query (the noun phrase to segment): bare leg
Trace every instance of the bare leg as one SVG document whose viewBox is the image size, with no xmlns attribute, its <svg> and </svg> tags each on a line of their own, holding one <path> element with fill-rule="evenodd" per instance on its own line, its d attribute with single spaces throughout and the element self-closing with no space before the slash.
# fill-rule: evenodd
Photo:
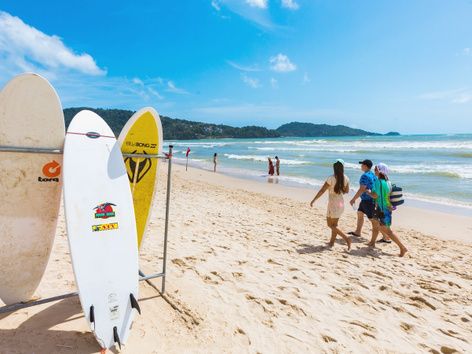
<svg viewBox="0 0 472 354">
<path fill-rule="evenodd" d="M 380 228 L 380 225 L 378 220 L 372 218 L 371 220 L 372 224 L 372 235 L 371 240 L 367 245 L 370 247 L 375 247 L 376 240 L 378 236 Z"/>
<path fill-rule="evenodd" d="M 328 242 L 329 247 L 333 247 L 335 242 L 337 232 L 333 229 L 334 221 L 332 221 L 336 219 L 327 218 L 327 224 L 328 226 L 331 230 L 331 237 L 329 243 Z"/>
<path fill-rule="evenodd" d="M 347 236 L 337 227 L 339 219 L 334 219 L 328 218 L 328 224 L 331 229 L 332 232 L 330 241 L 329 245 L 333 246 L 337 235 L 341 236 L 345 241 L 347 243 L 348 249 L 350 251 L 352 240 Z"/>
<path fill-rule="evenodd" d="M 361 235 L 364 222 L 364 213 L 363 213 L 359 211 L 357 213 L 357 227 L 355 233 L 355 234 L 360 236 Z"/>
<path fill-rule="evenodd" d="M 390 228 L 384 225 L 381 225 L 381 231 L 382 229 L 385 233 L 386 234 L 395 242 L 400 249 L 400 253 L 399 256 L 402 257 L 406 254 L 408 250 L 407 249 L 401 242 L 399 239 L 393 232 Z"/>
<path fill-rule="evenodd" d="M 346 235 L 336 226 L 334 229 L 338 235 L 340 235 L 345 241 L 347 243 L 348 251 L 352 248 L 351 247 L 352 242 L 350 238 Z"/>
<path fill-rule="evenodd" d="M 390 241 L 390 238 L 388 234 L 382 231 L 381 230 L 382 238 L 383 240 Z"/>
</svg>

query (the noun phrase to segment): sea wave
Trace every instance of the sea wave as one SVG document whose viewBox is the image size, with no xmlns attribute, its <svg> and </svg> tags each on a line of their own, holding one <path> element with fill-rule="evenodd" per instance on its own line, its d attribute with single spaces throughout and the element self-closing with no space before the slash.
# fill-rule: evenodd
<svg viewBox="0 0 472 354">
<path fill-rule="evenodd" d="M 368 152 L 370 151 L 363 150 L 346 148 L 338 147 L 328 147 L 330 146 L 324 147 L 282 147 L 251 147 L 251 146 L 247 149 L 262 151 L 269 151 L 276 152 L 283 151 L 288 152 L 305 151 L 336 152 L 348 152 L 346 153 L 355 152 Z"/>
<path fill-rule="evenodd" d="M 250 160 L 260 162 L 265 162 L 269 161 L 267 156 L 255 155 L 248 155 L 228 154 L 224 154 L 225 157 L 229 159 L 242 160 Z M 308 161 L 299 160 L 281 159 L 280 161 L 281 165 L 304 165 L 313 164 Z"/>
<path fill-rule="evenodd" d="M 312 140 L 289 140 L 283 141 L 279 140 L 271 141 L 254 141 L 250 144 L 267 145 L 279 145 L 281 149 L 286 148 L 288 146 L 318 149 L 331 149 L 336 150 L 341 149 L 358 150 L 356 149 L 371 150 L 379 149 L 382 150 L 402 150 L 406 149 L 425 150 L 442 150 L 444 149 L 449 150 L 453 149 L 458 150 L 472 150 L 472 140 L 468 140 L 454 141 L 450 140 L 444 141 L 419 141 L 405 140 L 401 141 L 397 140 L 381 141 L 363 140 L 365 139 L 355 140 L 333 140 L 316 139 Z"/>
<path fill-rule="evenodd" d="M 472 179 L 472 165 L 463 165 L 441 164 L 417 164 L 413 165 L 404 165 L 400 166 L 396 165 L 388 165 L 391 173 L 406 174 L 413 175 L 418 174 L 435 175 L 433 176 L 466 179 Z M 351 169 L 359 170 L 359 165 L 347 162 L 346 162 L 344 167 Z"/>
<path fill-rule="evenodd" d="M 169 146 L 170 145 L 181 147 L 188 147 L 193 148 L 191 147 L 208 148 L 221 147 L 231 145 L 233 144 L 229 142 L 168 142 Z"/>
</svg>

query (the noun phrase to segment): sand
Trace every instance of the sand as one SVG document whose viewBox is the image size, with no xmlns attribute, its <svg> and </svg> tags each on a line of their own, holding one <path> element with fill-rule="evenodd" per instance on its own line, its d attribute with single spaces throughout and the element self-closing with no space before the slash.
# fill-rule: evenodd
<svg viewBox="0 0 472 354">
<path fill-rule="evenodd" d="M 314 210 L 308 207 L 313 191 L 242 180 L 198 170 L 174 166 L 167 285 L 164 297 L 143 281 L 140 287 L 140 303 L 143 314 L 137 318 L 123 353 L 337 353 L 354 352 L 407 353 L 430 352 L 435 353 L 472 352 L 472 264 L 471 219 L 436 213 L 403 209 L 394 228 L 409 249 L 408 257 L 399 258 L 396 246 L 392 244 L 370 249 L 365 246 L 369 230 L 364 229 L 364 238 L 354 243 L 349 254 L 341 240 L 331 249 L 324 247 L 330 235 L 325 225 L 325 204 L 322 200 Z M 99 348 L 82 315 L 79 301 L 77 297 L 0 315 L 0 353 L 97 353 Z M 48 268 L 35 296 L 41 298 L 75 290 L 62 211 Z M 141 269 L 147 273 L 160 271 L 163 233 L 165 172 L 164 167 L 154 213 L 141 257 Z M 355 226 L 355 212 L 348 209 L 340 224 L 346 232 Z M 429 223 L 450 223 L 454 227 L 434 233 Z"/>
</svg>

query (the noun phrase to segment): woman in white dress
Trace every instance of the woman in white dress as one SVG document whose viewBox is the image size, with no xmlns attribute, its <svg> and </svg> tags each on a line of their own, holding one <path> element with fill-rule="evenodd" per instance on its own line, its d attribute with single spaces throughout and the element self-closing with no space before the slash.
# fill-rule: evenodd
<svg viewBox="0 0 472 354">
<path fill-rule="evenodd" d="M 333 165 L 334 174 L 328 177 L 326 181 L 322 187 L 311 202 L 310 204 L 311 208 L 315 202 L 328 190 L 329 191 L 329 195 L 327 211 L 327 224 L 331 231 L 331 238 L 328 244 L 331 248 L 334 245 L 337 235 L 341 236 L 347 244 L 348 250 L 351 248 L 351 239 L 343 232 L 338 227 L 338 221 L 344 211 L 344 199 L 343 195 L 349 193 L 349 178 L 344 173 L 344 160 L 338 159 Z"/>
</svg>

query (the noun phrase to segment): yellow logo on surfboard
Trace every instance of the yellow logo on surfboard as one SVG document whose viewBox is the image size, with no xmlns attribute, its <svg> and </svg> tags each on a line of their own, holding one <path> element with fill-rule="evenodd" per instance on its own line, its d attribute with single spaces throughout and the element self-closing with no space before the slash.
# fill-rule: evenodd
<svg viewBox="0 0 472 354">
<path fill-rule="evenodd" d="M 102 231 L 115 230 L 119 228 L 118 223 L 110 223 L 106 224 L 92 225 L 92 230 L 93 232 Z"/>
</svg>

